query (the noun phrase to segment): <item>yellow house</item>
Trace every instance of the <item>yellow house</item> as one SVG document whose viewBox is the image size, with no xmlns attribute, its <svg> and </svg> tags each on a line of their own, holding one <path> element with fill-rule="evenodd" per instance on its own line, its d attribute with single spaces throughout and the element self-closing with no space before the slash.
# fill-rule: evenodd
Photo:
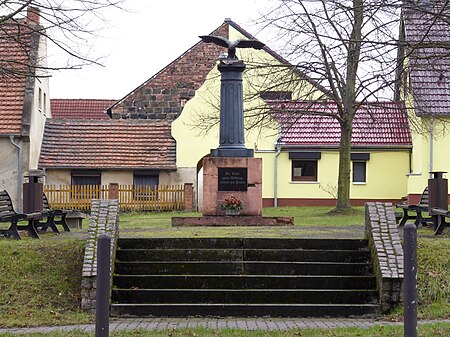
<svg viewBox="0 0 450 337">
<path fill-rule="evenodd" d="M 448 55 L 448 43 L 450 43 L 450 37 L 448 33 L 448 23 L 445 19 L 450 13 L 450 7 L 442 2 L 437 2 L 426 11 L 411 6 L 404 9 L 401 23 L 400 38 L 405 46 L 398 51 L 401 56 L 400 63 L 404 65 L 398 75 L 397 98 L 405 99 L 410 113 L 410 118 L 413 146 L 411 161 L 411 171 L 408 177 L 407 189 L 409 202 L 416 203 L 427 184 L 431 172 L 436 171 L 450 172 L 450 159 L 449 155 L 450 137 L 449 133 L 450 119 L 450 59 Z"/>
<path fill-rule="evenodd" d="M 282 101 L 267 101 L 270 107 L 280 124 L 280 136 L 276 145 L 277 153 L 273 159 L 273 164 L 269 164 L 272 158 L 264 165 L 273 165 L 273 169 L 267 168 L 268 176 L 264 175 L 264 182 L 272 180 L 273 184 L 265 187 L 266 196 L 273 194 L 273 202 L 277 205 L 335 205 L 337 190 L 340 126 L 336 118 L 330 117 L 338 114 L 336 104 L 332 102 Z M 358 110 L 353 123 L 351 163 L 351 179 L 350 196 L 352 205 L 362 205 L 368 201 L 397 201 L 406 194 L 406 186 L 411 148 L 411 136 L 403 102 L 380 102 L 362 105 Z M 270 197 L 266 200 L 266 205 L 271 205 Z"/>
<path fill-rule="evenodd" d="M 243 78 L 244 94 L 244 107 L 246 115 L 246 148 L 254 148 L 255 156 L 263 159 L 263 206 L 335 205 L 338 172 L 339 128 L 335 119 L 329 118 L 318 119 L 305 115 L 301 119 L 297 119 L 306 106 L 320 112 L 321 104 L 310 106 L 305 100 L 327 99 L 326 90 L 300 73 L 292 72 L 292 66 L 268 48 L 262 51 L 248 50 L 238 50 L 238 55 L 248 66 Z M 405 196 L 411 149 L 411 138 L 403 103 L 384 103 L 362 108 L 355 122 L 352 184 L 351 189 L 352 204 L 360 205 L 369 200 L 386 201 L 398 201 Z M 196 92 L 195 96 L 186 103 L 181 114 L 172 124 L 172 134 L 177 143 L 177 168 L 188 174 L 197 188 L 199 208 L 202 203 L 202 159 L 210 153 L 211 149 L 218 146 L 218 116 L 220 75 L 215 66 L 208 74 L 203 84 Z M 229 40 L 253 37 L 233 22 L 229 21 Z M 295 122 L 274 117 L 282 105 L 286 106 Z M 310 176 L 296 176 L 301 171 L 305 172 L 314 171 Z M 256 119 L 258 127 L 250 127 Z M 311 128 L 305 133 L 306 124 Z M 301 140 L 292 142 L 293 137 Z M 391 173 L 386 175 L 386 169 Z"/>
</svg>

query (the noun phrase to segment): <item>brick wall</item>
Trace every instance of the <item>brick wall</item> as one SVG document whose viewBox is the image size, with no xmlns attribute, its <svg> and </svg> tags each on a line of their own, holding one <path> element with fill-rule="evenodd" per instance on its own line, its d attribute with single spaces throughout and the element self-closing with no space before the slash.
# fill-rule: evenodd
<svg viewBox="0 0 450 337">
<path fill-rule="evenodd" d="M 126 97 L 116 106 L 112 109 L 112 118 L 118 119 L 123 118 L 164 120 L 165 119 L 171 121 L 178 117 L 182 110 L 183 103 L 189 100 L 195 95 L 195 91 L 203 84 L 207 75 L 215 65 L 221 52 L 226 49 L 210 43 L 199 42 L 162 70 L 136 89 Z M 223 36 L 228 38 L 228 33 L 229 25 L 225 22 L 211 34 Z"/>
</svg>

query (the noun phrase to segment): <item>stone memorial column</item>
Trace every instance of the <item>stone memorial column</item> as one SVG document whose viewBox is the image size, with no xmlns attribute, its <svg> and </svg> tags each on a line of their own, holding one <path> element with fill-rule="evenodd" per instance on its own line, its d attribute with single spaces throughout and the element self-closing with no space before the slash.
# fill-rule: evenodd
<svg viewBox="0 0 450 337">
<path fill-rule="evenodd" d="M 241 39 L 234 41 L 230 41 L 222 37 L 214 36 L 200 36 L 204 42 L 211 43 L 228 48 L 228 54 L 226 58 L 221 58 L 218 69 L 221 74 L 220 105 L 220 123 L 219 148 L 211 150 L 211 156 L 203 159 L 203 206 L 202 210 L 204 216 L 222 216 L 227 213 L 221 207 L 225 199 L 236 198 L 244 205 L 239 214 L 246 216 L 261 216 L 262 212 L 262 159 L 254 158 L 254 150 L 245 148 L 244 125 L 243 92 L 242 75 L 246 67 L 244 63 L 236 57 L 236 48 L 251 48 L 260 49 L 265 45 L 258 41 Z"/>
<path fill-rule="evenodd" d="M 242 61 L 236 59 L 231 62 L 227 60 L 223 61 L 217 66 L 221 74 L 220 107 L 220 128 L 219 147 L 211 151 L 211 157 L 253 157 L 253 150 L 245 148 L 244 126 L 243 99 L 242 74 L 246 67 Z"/>
</svg>

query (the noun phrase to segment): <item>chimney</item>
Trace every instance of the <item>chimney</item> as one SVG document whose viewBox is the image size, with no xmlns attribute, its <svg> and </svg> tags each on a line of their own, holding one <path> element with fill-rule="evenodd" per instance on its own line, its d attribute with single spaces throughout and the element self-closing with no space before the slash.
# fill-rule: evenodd
<svg viewBox="0 0 450 337">
<path fill-rule="evenodd" d="M 39 24 L 40 20 L 40 12 L 39 8 L 30 6 L 27 9 L 27 20 L 26 20 L 28 24 L 35 24 L 35 25 Z"/>
</svg>

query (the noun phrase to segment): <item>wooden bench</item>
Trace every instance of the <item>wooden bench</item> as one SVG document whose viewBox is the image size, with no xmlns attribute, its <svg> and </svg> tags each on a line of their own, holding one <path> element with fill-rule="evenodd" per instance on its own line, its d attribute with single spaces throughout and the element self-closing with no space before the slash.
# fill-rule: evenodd
<svg viewBox="0 0 450 337">
<path fill-rule="evenodd" d="M 9 223 L 10 225 L 8 229 L 0 229 L 0 236 L 10 236 L 16 239 L 21 239 L 18 230 L 26 230 L 30 236 L 35 238 L 39 238 L 38 234 L 33 224 L 44 216 L 44 212 L 38 212 L 27 214 L 18 213 L 14 210 L 12 201 L 9 194 L 6 190 L 2 190 L 4 191 L 0 191 L 0 223 Z M 20 221 L 28 221 L 28 225 L 23 225 L 18 223 Z"/>
<path fill-rule="evenodd" d="M 35 228 L 44 231 L 44 232 L 50 227 L 54 233 L 60 233 L 56 225 L 61 225 L 65 231 L 71 231 L 66 221 L 66 217 L 70 210 L 66 210 L 54 209 L 50 208 L 47 196 L 46 196 L 44 192 L 43 197 L 43 210 L 45 215 L 46 221 L 44 222 L 39 221 L 39 220 L 34 223 Z"/>
<path fill-rule="evenodd" d="M 450 211 L 444 209 L 436 208 L 432 208 L 431 211 L 431 215 L 434 221 L 435 229 L 434 235 L 442 234 L 445 227 L 450 227 L 450 223 L 446 222 L 446 218 L 450 218 Z"/>
<path fill-rule="evenodd" d="M 423 213 L 429 211 L 428 187 L 426 187 L 423 192 L 421 196 L 420 200 L 418 204 L 397 204 L 396 207 L 403 209 L 403 216 L 399 224 L 400 227 L 404 226 L 408 220 L 415 220 L 414 224 L 418 227 L 421 223 L 424 227 L 428 225 L 428 221 L 433 221 L 432 217 L 424 218 Z"/>
</svg>

